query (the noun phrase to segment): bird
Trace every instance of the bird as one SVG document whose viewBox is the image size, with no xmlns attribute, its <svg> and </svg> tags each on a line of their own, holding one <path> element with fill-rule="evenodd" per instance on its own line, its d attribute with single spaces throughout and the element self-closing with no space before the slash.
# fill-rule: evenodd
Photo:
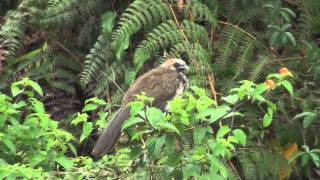
<svg viewBox="0 0 320 180">
<path fill-rule="evenodd" d="M 150 70 L 136 79 L 126 92 L 122 100 L 122 104 L 113 117 L 107 126 L 103 131 L 99 137 L 93 149 L 91 154 L 94 156 L 102 156 L 106 154 L 111 152 L 116 144 L 121 134 L 122 123 L 130 117 L 130 108 L 127 104 L 136 100 L 136 95 L 143 93 L 147 96 L 153 98 L 151 106 L 161 109 L 163 111 L 167 111 L 167 103 L 171 100 L 176 96 L 181 94 L 187 89 L 188 85 L 188 81 L 184 73 L 184 72 L 188 70 L 189 68 L 185 61 L 181 59 L 177 58 L 167 58 L 160 66 Z"/>
</svg>

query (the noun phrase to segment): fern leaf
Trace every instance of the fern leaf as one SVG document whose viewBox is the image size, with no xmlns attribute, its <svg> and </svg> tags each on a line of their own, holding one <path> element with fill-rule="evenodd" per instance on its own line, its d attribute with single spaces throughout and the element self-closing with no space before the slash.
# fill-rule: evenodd
<svg viewBox="0 0 320 180">
<path fill-rule="evenodd" d="M 263 73 L 265 73 L 267 67 L 270 63 L 271 62 L 271 58 L 267 55 L 261 55 L 259 56 L 258 57 L 258 61 L 254 63 L 251 67 L 250 75 L 249 79 L 252 81 L 256 81 L 260 78 Z"/>
<path fill-rule="evenodd" d="M 232 55 L 234 54 L 239 42 L 241 39 L 243 35 L 239 30 L 231 26 L 227 26 L 224 30 L 222 34 L 222 38 L 218 46 L 218 54 L 216 60 L 215 66 L 216 72 L 223 72 L 226 68 L 226 66 L 230 60 Z"/>
<path fill-rule="evenodd" d="M 99 70 L 101 67 L 105 67 L 110 60 L 110 59 L 114 57 L 113 53 L 110 49 L 110 43 L 109 36 L 107 35 L 101 34 L 98 38 L 94 46 L 90 51 L 90 54 L 87 55 L 83 66 L 84 66 L 82 73 L 80 75 L 80 83 L 83 88 L 89 83 L 93 80 L 92 79 L 101 73 Z"/>
<path fill-rule="evenodd" d="M 154 29 L 149 33 L 146 36 L 142 42 L 140 43 L 135 51 L 134 58 L 134 63 L 138 71 L 147 59 L 148 59 L 157 52 L 162 49 L 168 48 L 168 46 L 180 43 L 186 40 L 183 38 L 187 38 L 190 42 L 197 42 L 204 46 L 207 46 L 208 42 L 207 43 L 208 36 L 207 32 L 205 28 L 192 22 L 184 20 L 181 25 L 181 31 L 177 26 L 173 20 L 169 20 L 161 24 Z M 183 31 L 183 34 L 180 32 Z"/>
<path fill-rule="evenodd" d="M 117 30 L 116 29 L 112 35 L 112 38 L 115 43 L 116 44 L 129 37 L 133 34 L 137 32 L 143 27 L 148 27 L 170 18 L 172 15 L 171 10 L 169 4 L 164 1 L 160 0 L 137 0 L 130 4 L 130 5 L 127 9 L 123 14 L 119 22 L 119 26 Z"/>
</svg>

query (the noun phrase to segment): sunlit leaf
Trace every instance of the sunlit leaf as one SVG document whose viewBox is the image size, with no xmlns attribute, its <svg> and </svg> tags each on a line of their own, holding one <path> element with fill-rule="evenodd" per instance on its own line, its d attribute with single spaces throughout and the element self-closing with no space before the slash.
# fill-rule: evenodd
<svg viewBox="0 0 320 180">
<path fill-rule="evenodd" d="M 221 126 L 218 131 L 216 135 L 216 138 L 221 138 L 227 134 L 227 133 L 231 131 L 231 129 L 229 127 L 224 125 L 225 126 Z"/>
<path fill-rule="evenodd" d="M 93 123 L 91 122 L 85 122 L 82 129 L 82 133 L 80 137 L 80 143 L 86 138 L 89 136 L 93 129 Z"/>
<path fill-rule="evenodd" d="M 246 144 L 246 135 L 243 130 L 239 129 L 236 129 L 232 131 L 234 135 L 243 146 L 247 145 Z"/>
<path fill-rule="evenodd" d="M 281 84 L 287 89 L 291 96 L 293 96 L 293 89 L 292 85 L 289 81 L 285 80 L 284 81 L 283 80 Z"/>
</svg>

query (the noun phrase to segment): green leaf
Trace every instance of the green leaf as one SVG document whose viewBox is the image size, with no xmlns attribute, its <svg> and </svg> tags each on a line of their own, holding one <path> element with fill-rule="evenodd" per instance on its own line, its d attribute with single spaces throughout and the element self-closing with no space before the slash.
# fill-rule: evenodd
<svg viewBox="0 0 320 180">
<path fill-rule="evenodd" d="M 162 148 L 165 143 L 165 136 L 160 136 L 162 137 L 156 138 L 155 145 L 154 149 L 153 154 L 157 156 L 157 155 L 161 154 L 161 152 Z"/>
<path fill-rule="evenodd" d="M 82 110 L 82 112 L 86 112 L 94 110 L 99 106 L 95 104 L 86 104 Z"/>
<path fill-rule="evenodd" d="M 76 156 L 77 156 L 77 150 L 75 146 L 71 143 L 67 143 L 68 146 L 72 153 Z"/>
<path fill-rule="evenodd" d="M 303 167 L 307 165 L 309 161 L 310 157 L 309 154 L 306 153 L 302 155 L 301 158 L 301 164 Z"/>
<path fill-rule="evenodd" d="M 133 69 L 131 68 L 126 71 L 125 72 L 125 79 L 124 81 L 126 85 L 131 85 L 134 81 L 136 78 L 136 71 Z"/>
<path fill-rule="evenodd" d="M 82 122 L 87 122 L 88 117 L 90 117 L 85 113 L 79 113 L 78 111 L 77 116 L 77 117 L 71 121 L 71 125 L 77 125 Z"/>
<path fill-rule="evenodd" d="M 102 31 L 105 33 L 110 34 L 112 31 L 114 23 L 114 20 L 116 16 L 116 14 L 111 11 L 108 11 L 103 14 L 102 13 L 101 19 L 101 23 Z"/>
<path fill-rule="evenodd" d="M 194 177 L 200 174 L 201 172 L 201 166 L 194 164 L 187 164 L 187 165 L 182 167 L 183 174 L 183 178 L 188 179 L 190 179 L 190 177 Z"/>
<path fill-rule="evenodd" d="M 317 119 L 317 114 L 313 113 L 314 114 L 305 117 L 303 121 L 303 126 L 304 128 L 308 128 L 311 123 L 315 120 Z"/>
<path fill-rule="evenodd" d="M 3 137 L 2 141 L 10 151 L 14 154 L 16 154 L 16 147 L 11 140 L 5 137 Z"/>
<path fill-rule="evenodd" d="M 282 11 L 286 12 L 292 16 L 292 17 L 296 17 L 296 15 L 291 9 L 287 8 L 281 8 Z"/>
<path fill-rule="evenodd" d="M 120 60 L 121 59 L 123 55 L 125 50 L 129 47 L 129 37 L 127 36 L 125 37 L 123 38 L 125 39 L 120 39 L 112 43 L 111 45 L 115 52 L 115 54 L 118 60 Z"/>
<path fill-rule="evenodd" d="M 195 128 L 193 134 L 193 136 L 194 144 L 197 145 L 201 144 L 202 141 L 205 136 L 206 132 L 211 129 L 207 127 L 201 127 L 199 128 Z"/>
<path fill-rule="evenodd" d="M 305 145 L 302 146 L 302 147 L 308 154 L 310 151 L 310 150 L 309 146 Z"/>
<path fill-rule="evenodd" d="M 157 126 L 162 127 L 168 130 L 175 132 L 180 135 L 180 132 L 179 131 L 172 123 L 168 122 L 159 122 L 157 125 Z"/>
<path fill-rule="evenodd" d="M 86 138 L 89 136 L 93 129 L 93 123 L 91 122 L 85 122 L 82 129 L 82 133 L 80 137 L 80 143 Z"/>
<path fill-rule="evenodd" d="M 234 95 L 230 95 L 226 97 L 222 97 L 222 101 L 223 100 L 233 105 L 239 100 L 239 98 L 237 94 L 232 94 Z"/>
<path fill-rule="evenodd" d="M 165 142 L 166 144 L 165 149 L 167 154 L 171 154 L 175 153 L 176 149 L 176 139 L 175 135 L 171 134 L 167 134 L 166 137 L 166 142 Z"/>
<path fill-rule="evenodd" d="M 122 128 L 123 129 L 125 129 L 129 127 L 138 123 L 144 122 L 144 120 L 140 118 L 136 117 L 131 117 L 123 123 Z"/>
<path fill-rule="evenodd" d="M 209 123 L 212 123 L 216 121 L 222 117 L 226 115 L 226 114 L 231 108 L 229 106 L 223 105 L 221 106 L 216 107 L 218 108 L 208 108 L 204 111 L 199 113 L 199 114 L 196 115 L 197 120 L 198 119 L 206 117 L 210 115 Z"/>
<path fill-rule="evenodd" d="M 38 100 L 34 98 L 29 98 L 29 100 L 31 103 L 33 107 L 33 109 L 36 113 L 40 113 L 44 114 L 45 112 L 45 108 L 43 104 L 43 103 Z"/>
<path fill-rule="evenodd" d="M 269 74 L 267 77 L 267 79 L 275 78 L 278 79 L 279 79 L 283 76 L 280 74 Z"/>
<path fill-rule="evenodd" d="M 29 79 L 26 84 L 27 85 L 31 86 L 40 96 L 43 96 L 43 91 L 39 84 Z"/>
<path fill-rule="evenodd" d="M 298 152 L 296 153 L 292 156 L 288 162 L 289 163 L 291 163 L 299 157 L 303 155 L 304 154 L 306 153 L 304 152 Z"/>
<path fill-rule="evenodd" d="M 260 95 L 268 89 L 267 85 L 264 83 L 262 83 L 260 84 L 254 88 L 254 90 L 253 95 L 252 95 L 255 100 L 259 94 Z"/>
<path fill-rule="evenodd" d="M 243 130 L 239 129 L 236 129 L 232 131 L 234 135 L 243 146 L 247 145 L 246 144 L 246 135 Z"/>
<path fill-rule="evenodd" d="M 22 91 L 23 93 L 23 90 L 16 86 L 11 86 L 12 97 L 13 96 L 14 97 L 21 93 Z"/>
<path fill-rule="evenodd" d="M 290 18 L 288 14 L 284 11 L 280 11 L 280 13 L 285 20 L 289 22 L 290 20 Z"/>
<path fill-rule="evenodd" d="M 291 96 L 293 96 L 293 87 L 291 83 L 289 81 L 285 80 L 280 83 L 287 89 Z"/>
<path fill-rule="evenodd" d="M 320 153 L 320 149 L 313 149 L 309 152 L 314 153 Z"/>
<path fill-rule="evenodd" d="M 298 114 L 292 119 L 295 120 L 296 120 L 302 117 L 309 116 L 311 116 L 315 114 L 314 112 L 303 112 Z"/>
<path fill-rule="evenodd" d="M 284 31 L 292 27 L 292 24 L 286 23 L 288 24 L 284 24 L 281 29 L 283 31 Z"/>
<path fill-rule="evenodd" d="M 285 32 L 286 35 L 290 41 L 294 46 L 296 45 L 296 41 L 293 35 L 291 35 L 293 34 L 289 32 Z"/>
<path fill-rule="evenodd" d="M 276 32 L 272 33 L 272 35 L 270 41 L 270 45 L 273 46 L 275 45 L 278 39 L 279 34 L 281 34 L 279 32 Z"/>
<path fill-rule="evenodd" d="M 320 158 L 318 154 L 314 153 L 310 153 L 310 155 L 315 165 L 319 168 L 320 164 Z"/>
<path fill-rule="evenodd" d="M 266 113 L 263 118 L 263 126 L 264 128 L 269 127 L 272 122 L 272 116 L 271 116 L 267 113 Z"/>
<path fill-rule="evenodd" d="M 221 138 L 227 134 L 227 133 L 231 131 L 231 129 L 229 127 L 224 125 L 225 126 L 221 126 L 218 131 L 216 135 L 216 138 Z"/>
<path fill-rule="evenodd" d="M 147 119 L 151 125 L 152 126 L 154 127 L 158 125 L 156 124 L 164 120 L 164 116 L 163 112 L 159 109 L 152 107 L 149 108 L 148 107 L 146 111 Z"/>
<path fill-rule="evenodd" d="M 144 106 L 144 103 L 137 101 L 132 102 L 128 103 L 128 105 L 130 108 L 130 115 L 133 116 L 134 116 L 140 112 Z"/>
<path fill-rule="evenodd" d="M 36 152 L 38 153 L 32 155 L 31 158 L 31 163 L 33 167 L 34 167 L 45 160 L 46 160 L 46 155 L 47 153 L 43 151 L 39 152 Z"/>
<path fill-rule="evenodd" d="M 107 103 L 102 99 L 96 98 L 98 97 L 92 97 L 94 98 L 87 99 L 85 102 L 85 104 L 90 104 L 103 105 L 107 105 Z"/>
<path fill-rule="evenodd" d="M 67 170 L 68 170 L 73 167 L 73 161 L 70 160 L 66 157 L 62 155 L 60 156 L 59 157 L 55 159 L 55 161 Z"/>
</svg>

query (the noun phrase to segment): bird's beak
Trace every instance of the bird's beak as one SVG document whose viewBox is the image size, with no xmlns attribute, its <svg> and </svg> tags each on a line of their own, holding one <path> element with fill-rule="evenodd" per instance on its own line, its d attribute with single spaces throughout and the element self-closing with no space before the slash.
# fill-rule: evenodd
<svg viewBox="0 0 320 180">
<path fill-rule="evenodd" d="M 189 70 L 189 68 L 185 63 L 184 65 L 180 65 L 177 67 L 177 71 L 181 72 L 184 71 Z"/>
</svg>

